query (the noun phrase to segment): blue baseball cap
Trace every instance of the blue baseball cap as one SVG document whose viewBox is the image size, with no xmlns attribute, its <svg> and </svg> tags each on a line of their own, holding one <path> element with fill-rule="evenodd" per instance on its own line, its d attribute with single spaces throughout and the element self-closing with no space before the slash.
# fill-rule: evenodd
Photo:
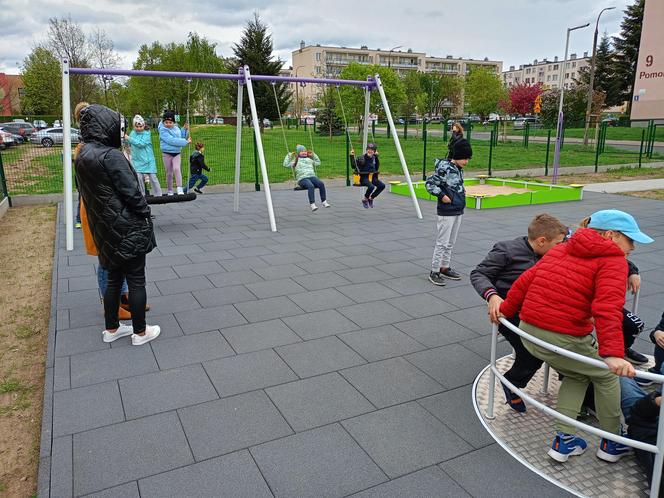
<svg viewBox="0 0 664 498">
<path fill-rule="evenodd" d="M 614 230 L 622 233 L 636 242 L 645 244 L 653 242 L 653 239 L 641 231 L 634 217 L 627 213 L 619 210 L 610 209 L 598 211 L 592 214 L 588 227 L 603 230 Z"/>
</svg>

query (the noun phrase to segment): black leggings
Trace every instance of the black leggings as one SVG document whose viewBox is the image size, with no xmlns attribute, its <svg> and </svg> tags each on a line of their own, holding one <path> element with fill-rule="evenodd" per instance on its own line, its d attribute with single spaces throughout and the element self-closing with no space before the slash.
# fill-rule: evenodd
<svg viewBox="0 0 664 498">
<path fill-rule="evenodd" d="M 515 353 L 515 360 L 512 366 L 504 375 L 506 379 L 519 388 L 524 388 L 542 365 L 543 361 L 535 357 L 524 347 L 521 337 L 500 323 L 499 331 L 510 344 L 513 348 Z M 510 322 L 518 326 L 519 322 L 518 316 L 515 316 Z"/>
<path fill-rule="evenodd" d="M 365 193 L 365 198 L 376 198 L 385 188 L 385 184 L 378 179 L 378 173 L 374 173 L 371 182 L 369 179 L 369 175 L 360 175 L 360 185 L 365 186 L 367 189 Z"/>
<path fill-rule="evenodd" d="M 108 268 L 108 282 L 104 298 L 105 325 L 107 330 L 112 330 L 119 327 L 118 312 L 120 303 L 122 282 L 126 279 L 129 292 L 129 304 L 131 312 L 134 333 L 141 333 L 146 329 L 145 316 L 146 297 L 145 282 L 145 266 L 146 256 L 142 255 L 124 262 L 121 266 Z"/>
</svg>

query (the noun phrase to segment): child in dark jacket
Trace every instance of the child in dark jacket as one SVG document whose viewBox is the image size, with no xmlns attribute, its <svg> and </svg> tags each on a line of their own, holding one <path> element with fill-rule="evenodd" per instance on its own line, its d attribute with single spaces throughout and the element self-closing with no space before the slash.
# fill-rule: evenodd
<svg viewBox="0 0 664 498">
<path fill-rule="evenodd" d="M 614 434 L 620 434 L 620 388 L 617 375 L 634 377 L 635 371 L 632 365 L 623 358 L 622 310 L 625 299 L 625 285 L 628 271 L 626 257 L 634 248 L 634 242 L 649 243 L 654 241 L 642 232 L 631 215 L 617 210 L 604 210 L 592 214 L 588 227 L 577 230 L 567 243 L 558 245 L 547 253 L 539 263 L 521 275 L 514 284 L 500 307 L 500 312 L 509 318 L 519 312 L 521 321 L 519 327 L 529 334 L 554 346 L 605 362 L 609 370 L 586 364 L 558 354 L 525 340 L 524 347 L 534 356 L 546 362 L 564 376 L 558 394 L 557 412 L 573 419 L 577 417 L 588 386 L 592 382 L 597 414 L 601 429 Z M 548 455 L 558 462 L 566 462 L 570 456 L 583 454 L 587 447 L 586 441 L 574 434 L 575 427 L 563 421 L 556 421 L 558 430 Z M 601 439 L 597 454 L 598 458 L 614 463 L 630 452 L 630 448 L 607 439 Z M 594 328 L 597 341 L 591 334 Z"/>
<path fill-rule="evenodd" d="M 462 138 L 456 142 L 451 159 L 437 160 L 434 174 L 426 180 L 426 188 L 429 193 L 437 198 L 437 228 L 435 244 L 429 278 L 434 285 L 441 286 L 446 285 L 444 279 L 460 280 L 462 276 L 450 267 L 452 250 L 460 228 L 462 217 L 466 204 L 463 177 L 463 169 L 472 157 L 472 149 L 467 140 Z"/>
<path fill-rule="evenodd" d="M 379 180 L 378 175 L 380 162 L 376 145 L 370 142 L 367 146 L 366 153 L 360 157 L 356 159 L 354 149 L 350 153 L 350 159 L 352 167 L 360 174 L 360 184 L 367 188 L 362 202 L 364 209 L 373 208 L 374 199 L 385 189 L 385 184 Z"/>
<path fill-rule="evenodd" d="M 207 176 L 201 172 L 203 170 L 210 171 L 210 168 L 205 164 L 204 155 L 204 144 L 198 141 L 195 145 L 195 150 L 189 158 L 190 166 L 190 177 L 188 186 L 188 190 L 192 189 L 199 194 L 203 194 L 203 189 L 209 180 Z M 195 185 L 199 182 L 198 186 Z"/>
<path fill-rule="evenodd" d="M 499 308 L 512 285 L 522 273 L 530 268 L 551 249 L 563 241 L 568 233 L 568 228 L 556 218 L 548 214 L 539 214 L 533 218 L 528 227 L 528 235 L 507 241 L 498 242 L 479 265 L 470 274 L 471 283 L 480 296 L 487 301 L 489 317 L 494 321 L 498 319 Z M 524 388 L 543 364 L 542 360 L 532 355 L 524 346 L 520 337 L 502 324 L 499 324 L 499 331 L 513 347 L 515 354 L 515 361 L 509 370 L 504 374 L 507 380 L 519 388 Z M 519 412 L 526 412 L 526 407 L 522 399 L 503 385 L 507 403 L 511 408 Z M 518 314 L 509 320 L 518 327 Z"/>
</svg>

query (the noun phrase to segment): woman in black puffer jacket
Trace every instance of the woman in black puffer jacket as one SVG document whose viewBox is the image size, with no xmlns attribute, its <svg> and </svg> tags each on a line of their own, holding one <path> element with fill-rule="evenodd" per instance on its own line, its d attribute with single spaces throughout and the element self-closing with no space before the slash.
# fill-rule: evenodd
<svg viewBox="0 0 664 498">
<path fill-rule="evenodd" d="M 101 105 L 93 104 L 80 110 L 80 127 L 83 144 L 76 158 L 76 176 L 79 190 L 86 206 L 90 229 L 97 249 L 100 265 L 108 270 L 108 284 L 104 298 L 105 326 L 103 341 L 111 342 L 123 336 L 132 335 L 132 344 L 141 345 L 157 337 L 160 332 L 159 326 L 147 326 L 145 322 L 146 293 L 145 288 L 145 257 L 156 245 L 149 207 L 139 188 L 138 179 L 132 167 L 120 150 L 122 128 L 120 114 Z M 121 284 L 126 277 L 128 286 L 133 328 L 119 323 L 118 318 Z"/>
</svg>

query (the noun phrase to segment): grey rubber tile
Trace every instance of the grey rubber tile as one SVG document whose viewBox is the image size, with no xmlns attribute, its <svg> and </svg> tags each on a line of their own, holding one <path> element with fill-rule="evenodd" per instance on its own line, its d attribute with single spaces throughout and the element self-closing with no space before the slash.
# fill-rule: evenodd
<svg viewBox="0 0 664 498">
<path fill-rule="evenodd" d="M 156 285 L 161 295 L 168 295 L 194 291 L 198 290 L 209 289 L 213 287 L 212 283 L 204 276 L 187 276 L 182 278 L 171 280 L 166 280 L 157 282 Z"/>
<path fill-rule="evenodd" d="M 406 334 L 400 331 L 390 324 L 385 326 L 339 334 L 339 338 L 347 344 L 354 350 L 364 357 L 367 361 L 372 362 L 406 354 L 425 349 L 425 346 L 419 343 Z"/>
<path fill-rule="evenodd" d="M 475 338 L 479 335 L 442 315 L 436 315 L 427 317 L 404 321 L 395 324 L 395 326 L 419 342 L 429 347 L 441 346 Z"/>
<path fill-rule="evenodd" d="M 406 356 L 407 360 L 448 388 L 453 388 L 472 383 L 477 375 L 487 364 L 485 359 L 458 344 L 451 345 L 419 352 Z M 442 357 L 446 361 L 441 361 Z"/>
<path fill-rule="evenodd" d="M 304 275 L 293 277 L 294 280 L 306 289 L 310 291 L 313 291 L 341 285 L 345 285 L 350 283 L 349 281 L 333 271 L 325 271 L 317 273 Z M 297 265 L 302 267 L 302 263 Z"/>
<path fill-rule="evenodd" d="M 205 362 L 203 366 L 220 396 L 225 397 L 288 382 L 297 380 L 297 376 L 272 349 L 268 349 L 229 357 L 213 361 Z"/>
<path fill-rule="evenodd" d="M 446 498 L 452 498 L 471 497 L 443 471 L 439 467 L 433 466 L 374 487 L 359 493 L 352 495 L 352 498 L 401 498 L 405 497 L 414 498 L 431 498 L 435 497 Z"/>
<path fill-rule="evenodd" d="M 53 431 L 54 437 L 75 433 L 124 421 L 123 406 L 117 382 L 112 381 L 104 383 L 54 393 L 53 420 Z"/>
<path fill-rule="evenodd" d="M 140 498 L 140 495 L 137 482 L 133 481 L 116 487 L 111 488 L 95 493 L 85 495 L 85 498 Z"/>
<path fill-rule="evenodd" d="M 301 341 L 300 337 L 289 328 L 280 320 L 270 320 L 224 329 L 223 328 L 222 333 L 237 353 L 245 353 Z"/>
<path fill-rule="evenodd" d="M 428 293 L 422 293 L 390 299 L 387 302 L 415 318 L 419 318 L 429 316 L 442 314 L 457 309 L 457 307 L 440 299 Z"/>
<path fill-rule="evenodd" d="M 117 348 L 75 355 L 70 358 L 70 371 L 72 388 L 99 383 L 120 378 L 137 376 L 159 370 L 149 345 Z"/>
<path fill-rule="evenodd" d="M 319 311 L 290 317 L 286 317 L 282 319 L 284 323 L 304 340 L 314 339 L 342 333 L 354 330 L 358 328 L 354 323 L 336 311 L 331 310 Z"/>
<path fill-rule="evenodd" d="M 341 372 L 345 378 L 377 407 L 383 407 L 401 403 L 440 392 L 444 389 L 444 387 L 402 358 L 393 358 L 348 369 Z"/>
<path fill-rule="evenodd" d="M 339 425 L 334 424 L 295 435 L 255 447 L 250 450 L 262 473 L 276 497 L 327 498 L 341 497 L 380 483 L 387 480 L 386 476 L 371 460 L 366 454 Z"/>
<path fill-rule="evenodd" d="M 175 314 L 177 320 L 185 334 L 191 334 L 230 327 L 247 323 L 244 317 L 231 305 L 227 305 L 188 311 L 182 311 Z"/>
<path fill-rule="evenodd" d="M 273 496 L 250 455 L 246 450 L 212 459 L 162 474 L 140 480 L 141 498 L 168 498 L 206 498 L 214 496 L 225 496 L 237 498 L 267 498 Z"/>
<path fill-rule="evenodd" d="M 335 372 L 266 389 L 266 392 L 296 432 L 327 424 L 374 410 L 373 405 L 369 402 L 350 384 Z"/>
<path fill-rule="evenodd" d="M 160 368 L 163 370 L 220 358 L 236 354 L 218 330 L 169 339 L 160 340 L 153 341 L 152 346 Z"/>
<path fill-rule="evenodd" d="M 291 434 L 291 429 L 264 392 L 256 391 L 189 407 L 178 410 L 190 446 L 197 461 L 229 453 Z"/>
<path fill-rule="evenodd" d="M 408 319 L 410 317 L 386 302 L 378 301 L 354 305 L 341 308 L 338 311 L 362 328 L 369 328 L 401 321 Z"/>
<path fill-rule="evenodd" d="M 252 293 L 243 285 L 231 285 L 219 288 L 213 288 L 205 290 L 194 291 L 192 293 L 196 300 L 205 308 L 215 307 L 247 301 L 252 301 L 256 300 L 256 296 Z"/>
<path fill-rule="evenodd" d="M 312 312 L 330 309 L 336 309 L 343 306 L 355 304 L 352 300 L 334 288 L 328 288 L 319 290 L 312 291 L 291 295 L 288 297 L 306 312 Z"/>
<path fill-rule="evenodd" d="M 380 301 L 401 296 L 397 292 L 377 282 L 367 282 L 365 283 L 361 283 L 342 286 L 338 286 L 337 290 L 344 294 L 357 303 L 360 303 L 374 301 Z"/>
<path fill-rule="evenodd" d="M 317 375 L 365 363 L 365 360 L 336 337 L 327 337 L 284 346 L 276 348 L 277 352 L 295 372 L 301 378 Z"/>
<path fill-rule="evenodd" d="M 229 286 L 244 284 L 261 281 L 263 280 L 260 276 L 248 268 L 247 270 L 223 272 L 214 274 L 207 275 L 207 278 L 218 288 Z"/>
<path fill-rule="evenodd" d="M 266 298 L 300 293 L 307 290 L 292 279 L 288 278 L 283 279 L 269 280 L 264 282 L 260 282 L 248 284 L 245 285 L 254 295 L 260 299 Z"/>
<path fill-rule="evenodd" d="M 364 415 L 343 422 L 341 423 L 391 479 L 458 456 L 472 449 L 469 445 L 438 420 L 416 403 L 408 403 Z"/>
<path fill-rule="evenodd" d="M 258 322 L 282 317 L 295 315 L 303 313 L 303 310 L 285 296 L 281 296 L 261 300 L 256 302 L 246 302 L 235 304 L 236 309 L 250 322 Z"/>
</svg>

